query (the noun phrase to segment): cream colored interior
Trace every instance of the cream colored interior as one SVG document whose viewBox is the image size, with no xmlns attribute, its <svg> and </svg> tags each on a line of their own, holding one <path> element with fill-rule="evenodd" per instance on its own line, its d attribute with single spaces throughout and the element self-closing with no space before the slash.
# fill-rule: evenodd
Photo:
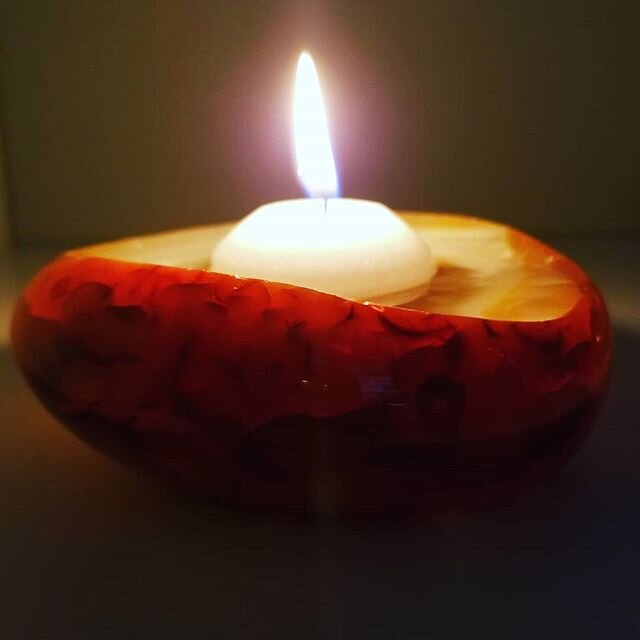
<svg viewBox="0 0 640 640">
<path fill-rule="evenodd" d="M 508 228 L 499 224 L 469 217 L 440 214 L 401 213 L 402 217 L 421 235 L 431 248 L 438 262 L 438 270 L 426 295 L 402 306 L 418 310 L 499 320 L 541 321 L 557 318 L 568 312 L 576 302 L 580 293 L 575 282 L 553 269 L 553 256 L 532 265 L 525 262 L 509 241 Z M 74 250 L 71 254 L 79 256 L 98 256 L 115 260 L 206 270 L 214 245 L 232 228 L 233 222 L 123 239 Z"/>
</svg>

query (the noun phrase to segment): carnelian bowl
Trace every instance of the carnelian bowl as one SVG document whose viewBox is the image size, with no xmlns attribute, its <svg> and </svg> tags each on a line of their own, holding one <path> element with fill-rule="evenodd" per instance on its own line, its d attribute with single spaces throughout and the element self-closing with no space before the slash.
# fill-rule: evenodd
<svg viewBox="0 0 640 640">
<path fill-rule="evenodd" d="M 14 312 L 12 339 L 18 363 L 36 394 L 56 417 L 86 441 L 119 460 L 230 504 L 296 514 L 388 515 L 431 514 L 444 510 L 477 508 L 509 499 L 559 468 L 576 449 L 590 428 L 606 387 L 611 351 L 609 319 L 601 297 L 584 272 L 567 258 L 525 234 L 500 224 L 465 216 L 405 213 L 401 216 L 431 245 L 439 267 L 428 294 L 405 307 L 378 306 L 281 283 L 239 278 L 206 270 L 213 246 L 231 227 L 223 224 L 128 239 L 67 252 L 41 270 L 25 290 Z"/>
</svg>

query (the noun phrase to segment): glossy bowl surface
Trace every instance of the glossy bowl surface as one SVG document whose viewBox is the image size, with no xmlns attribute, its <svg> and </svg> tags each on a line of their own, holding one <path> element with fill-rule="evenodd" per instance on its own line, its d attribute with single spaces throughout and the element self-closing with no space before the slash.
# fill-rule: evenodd
<svg viewBox="0 0 640 640">
<path fill-rule="evenodd" d="M 221 225 L 116 242 L 68 252 L 45 267 L 29 284 L 15 310 L 12 338 L 17 360 L 29 383 L 50 411 L 85 440 L 119 460 L 235 506 L 295 513 L 328 512 L 349 515 L 429 514 L 443 510 L 481 507 L 510 497 L 553 472 L 574 452 L 591 426 L 607 382 L 611 352 L 609 319 L 600 294 L 582 270 L 552 249 L 518 231 L 479 219 L 437 214 L 406 214 L 404 218 L 431 241 L 442 266 L 429 295 L 412 309 L 365 304 L 286 284 L 244 279 L 203 270 L 213 245 L 229 227 Z"/>
</svg>

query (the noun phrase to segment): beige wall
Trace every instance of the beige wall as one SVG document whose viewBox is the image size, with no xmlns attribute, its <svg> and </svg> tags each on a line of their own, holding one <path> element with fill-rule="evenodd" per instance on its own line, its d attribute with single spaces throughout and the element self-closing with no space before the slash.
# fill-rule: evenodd
<svg viewBox="0 0 640 640">
<path fill-rule="evenodd" d="M 4 0 L 3 109 L 13 227 L 19 243 L 76 242 L 236 217 L 265 201 L 299 195 L 291 166 L 288 111 L 294 57 L 301 46 L 309 47 L 317 58 L 328 96 L 344 194 L 378 199 L 398 208 L 466 211 L 506 220 L 530 230 L 640 228 L 638 62 L 640 58 L 639 3 L 622 0 L 597 1 L 437 0 L 410 2 L 327 0 L 321 12 L 310 2 L 218 2 L 210 0 Z"/>
</svg>

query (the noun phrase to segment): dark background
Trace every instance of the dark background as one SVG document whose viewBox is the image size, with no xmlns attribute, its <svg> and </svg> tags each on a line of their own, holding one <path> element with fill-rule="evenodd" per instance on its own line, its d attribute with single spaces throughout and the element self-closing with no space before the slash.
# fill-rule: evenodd
<svg viewBox="0 0 640 640">
<path fill-rule="evenodd" d="M 189 0 L 88 1 L 84 0 L 5 0 L 3 5 L 2 104 L 11 227 L 16 243 L 63 244 L 240 217 L 262 202 L 301 195 L 291 166 L 290 99 L 296 55 L 305 47 L 315 56 L 324 86 L 344 194 L 380 200 L 397 209 L 465 211 L 506 221 L 534 232 L 639 228 L 640 93 L 638 88 L 640 3 L 627 0 L 530 0 L 479 0 L 278 2 Z"/>
</svg>

